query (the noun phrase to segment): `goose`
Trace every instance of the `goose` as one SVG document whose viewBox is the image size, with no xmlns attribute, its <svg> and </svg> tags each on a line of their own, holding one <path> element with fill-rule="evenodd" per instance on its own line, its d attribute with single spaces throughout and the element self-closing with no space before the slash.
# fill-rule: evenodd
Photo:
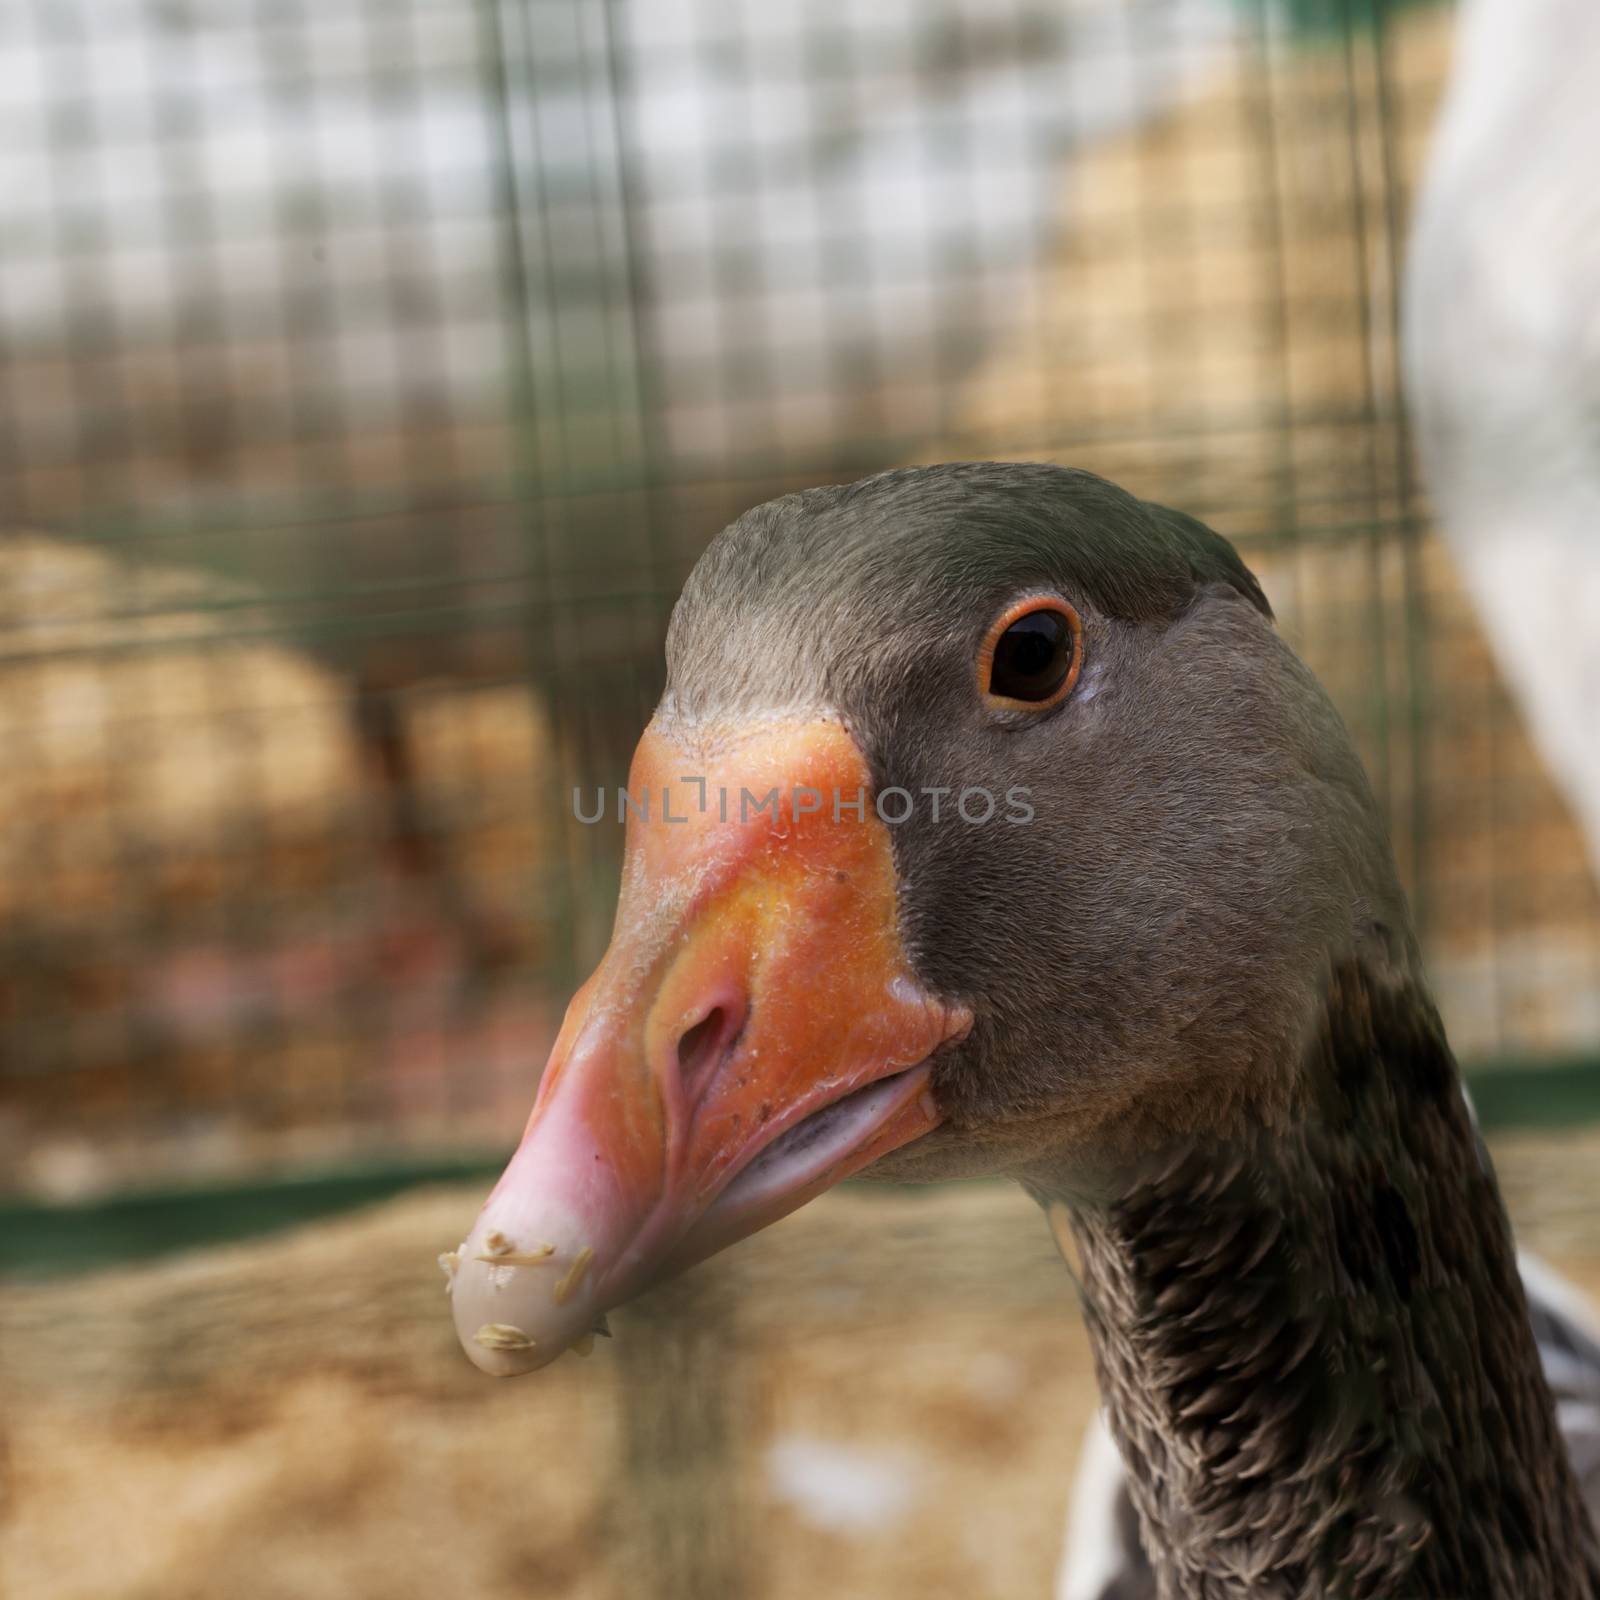
<svg viewBox="0 0 1600 1600">
<path fill-rule="evenodd" d="M 1500 1195 L 1426 983 L 1378 808 L 1337 712 L 1275 630 L 1262 590 L 1228 543 L 1200 523 L 1081 471 L 1043 464 L 960 463 L 895 471 L 758 505 L 715 538 L 688 578 L 667 630 L 667 686 L 629 769 L 622 885 L 611 946 L 567 1011 L 520 1145 L 447 1268 L 456 1330 L 471 1361 L 495 1376 L 535 1371 L 604 1327 L 605 1312 L 862 1171 L 902 1181 L 1005 1173 L 1037 1199 L 1079 1286 L 1102 1398 L 1160 1597 L 1477 1595 L 1586 1600 L 1600 1594 L 1600 1549 L 1559 1431 Z"/>
<path fill-rule="evenodd" d="M 1404 374 L 1421 464 L 1443 537 L 1478 608 L 1495 658 L 1542 756 L 1584 832 L 1592 870 L 1600 882 L 1600 721 L 1592 712 L 1600 687 L 1600 440 L 1594 421 L 1600 398 L 1600 191 L 1593 179 L 1594 150 L 1600 147 L 1600 103 L 1593 76 L 1600 57 L 1600 10 L 1588 0 L 1468 0 L 1461 8 L 1455 64 L 1428 158 L 1409 241 L 1402 311 Z"/>
</svg>

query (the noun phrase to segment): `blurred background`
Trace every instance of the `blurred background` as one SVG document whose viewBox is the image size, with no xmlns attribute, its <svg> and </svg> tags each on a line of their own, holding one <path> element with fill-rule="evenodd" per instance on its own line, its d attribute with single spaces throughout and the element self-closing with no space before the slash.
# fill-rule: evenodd
<svg viewBox="0 0 1600 1600">
<path fill-rule="evenodd" d="M 599 0 L 0 0 L 0 1587 L 18 1596 L 739 1596 L 1048 1593 L 1091 1376 L 1068 1286 L 1030 1204 L 1002 1187 L 840 1192 L 640 1305 L 596 1357 L 525 1385 L 490 1386 L 459 1358 L 431 1257 L 455 1243 L 520 1128 L 563 1006 L 608 936 L 621 830 L 573 821 L 573 787 L 616 784 L 659 691 L 665 618 L 697 552 L 741 508 L 789 489 L 919 460 L 1038 457 L 1092 468 L 1201 516 L 1237 542 L 1353 728 L 1386 810 L 1431 974 L 1525 1237 L 1600 1288 L 1593 1171 L 1600 1143 L 1600 231 L 1585 175 L 1599 131 L 1583 0 Z"/>
</svg>

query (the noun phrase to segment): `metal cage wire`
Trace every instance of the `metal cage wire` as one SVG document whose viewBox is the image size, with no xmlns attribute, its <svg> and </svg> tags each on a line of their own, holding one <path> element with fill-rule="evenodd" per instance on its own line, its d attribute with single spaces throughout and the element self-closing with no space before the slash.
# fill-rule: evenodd
<svg viewBox="0 0 1600 1600">
<path fill-rule="evenodd" d="M 566 989 L 604 944 L 620 833 L 574 823 L 571 789 L 617 782 L 659 686 L 660 637 L 674 592 L 702 544 L 740 507 L 784 489 L 916 460 L 1036 456 L 1091 467 L 1204 517 L 1238 542 L 1353 726 L 1384 803 L 1450 1029 L 1464 1059 L 1550 1060 L 1600 1050 L 1600 907 L 1576 826 L 1530 743 L 1429 519 L 1409 449 L 1396 334 L 1404 237 L 1429 125 L 1448 67 L 1449 7 L 1227 0 L 898 0 L 893 4 L 598 0 L 2 0 L 0 18 L 0 806 L 0 1166 L 23 1185 L 72 1185 L 87 1144 L 127 1173 L 351 1146 L 498 1143 L 526 1105 Z"/>
</svg>

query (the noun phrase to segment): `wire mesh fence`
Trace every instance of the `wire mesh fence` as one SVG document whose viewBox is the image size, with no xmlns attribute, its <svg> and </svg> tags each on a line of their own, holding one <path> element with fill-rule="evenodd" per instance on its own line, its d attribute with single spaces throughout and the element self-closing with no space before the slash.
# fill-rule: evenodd
<svg viewBox="0 0 1600 1600">
<path fill-rule="evenodd" d="M 1551 1059 L 1600 1051 L 1600 904 L 1571 808 L 1542 765 L 1426 511 L 1407 436 L 1397 335 L 1404 235 L 1450 54 L 1451 9 L 1259 0 L 960 0 L 882 5 L 606 0 L 4 0 L 0 5 L 0 1028 L 0 1185 L 52 1188 L 360 1147 L 499 1146 L 523 1111 L 568 990 L 605 942 L 620 833 L 574 823 L 573 787 L 617 783 L 660 684 L 660 641 L 671 598 L 698 549 L 739 508 L 778 491 L 913 460 L 1039 456 L 1091 467 L 1206 518 L 1238 541 L 1355 730 L 1382 796 L 1451 1032 L 1464 1059 Z"/>
<path fill-rule="evenodd" d="M 23 0 L 0 0 L 0 1200 L 113 1191 L 100 1206 L 10 1208 L 5 1262 L 61 1272 L 323 1211 L 331 1168 L 346 1200 L 388 1192 L 372 1154 L 500 1155 L 522 1120 L 566 999 L 608 938 L 622 830 L 575 820 L 573 789 L 615 788 L 659 690 L 666 615 L 698 550 L 736 512 L 777 492 L 908 462 L 995 456 L 1081 464 L 1204 517 L 1237 541 L 1353 728 L 1383 803 L 1451 1036 L 1468 1067 L 1600 1060 L 1600 902 L 1571 793 L 1554 783 L 1419 482 L 1402 388 L 1402 274 L 1427 141 L 1452 66 L 1453 8 L 1388 0 L 27 0 Z M 0 1521 L 12 1583 L 40 1595 L 745 1595 L 1042 1593 L 1056 1557 L 1078 1427 L 1094 1408 L 1093 1371 L 1048 1239 L 1022 1195 L 999 1187 L 834 1196 L 618 1315 L 616 1348 L 585 1367 L 563 1362 L 508 1404 L 463 1363 L 425 1257 L 464 1235 L 482 1189 L 443 1190 L 260 1245 L 70 1281 L 8 1286 L 0 1308 Z M 1593 1285 L 1593 1138 L 1495 1145 L 1518 1234 Z M 184 1174 L 227 1178 L 325 1160 L 285 1204 L 283 1183 L 122 1194 Z M 1504 1073 L 1502 1104 L 1542 1075 Z"/>
</svg>

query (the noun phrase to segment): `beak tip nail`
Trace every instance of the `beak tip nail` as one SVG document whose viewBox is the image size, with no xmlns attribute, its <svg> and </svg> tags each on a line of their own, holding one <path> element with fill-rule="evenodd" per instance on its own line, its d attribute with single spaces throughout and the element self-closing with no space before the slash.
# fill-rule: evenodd
<svg viewBox="0 0 1600 1600">
<path fill-rule="evenodd" d="M 486 1323 L 480 1327 L 473 1336 L 474 1342 L 486 1349 L 501 1352 L 533 1351 L 536 1347 L 536 1342 L 520 1328 L 512 1324 L 502 1323 Z"/>
</svg>

